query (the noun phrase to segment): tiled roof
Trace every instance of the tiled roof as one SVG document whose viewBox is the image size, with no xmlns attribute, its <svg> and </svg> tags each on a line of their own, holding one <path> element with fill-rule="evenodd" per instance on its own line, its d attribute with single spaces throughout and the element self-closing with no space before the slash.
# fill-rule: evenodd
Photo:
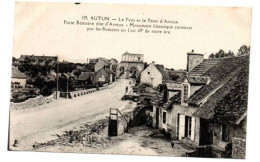
<svg viewBox="0 0 260 162">
<path fill-rule="evenodd" d="M 12 68 L 12 78 L 26 79 L 27 78 L 26 75 L 19 71 L 17 68 L 13 67 Z"/>
<path fill-rule="evenodd" d="M 176 82 L 182 82 L 183 79 L 186 75 L 186 71 L 174 70 L 168 70 L 167 72 L 171 80 L 175 81 Z"/>
<path fill-rule="evenodd" d="M 213 69 L 206 73 L 210 75 L 212 79 L 209 85 L 205 85 L 202 89 L 193 95 L 189 101 L 191 103 L 200 104 L 197 102 L 206 96 L 208 97 L 199 109 L 193 114 L 194 116 L 212 120 L 220 122 L 233 123 L 237 121 L 245 112 L 247 110 L 248 90 L 249 61 L 249 56 L 241 56 L 243 57 L 228 58 L 224 59 Z M 214 92 L 212 95 L 208 96 L 208 94 Z"/>
<path fill-rule="evenodd" d="M 162 79 L 165 81 L 166 80 L 171 80 L 168 74 L 167 73 L 167 72 L 162 65 L 157 65 L 159 64 L 155 65 L 155 67 L 159 70 L 162 75 Z"/>
<path fill-rule="evenodd" d="M 84 81 L 88 79 L 89 79 L 89 78 L 94 76 L 94 72 L 82 72 L 78 79 L 79 80 Z"/>
<path fill-rule="evenodd" d="M 233 73 L 245 62 L 249 60 L 249 57 L 247 56 L 242 56 L 244 57 L 240 57 L 222 58 L 220 62 L 213 67 L 207 71 L 201 76 L 205 77 L 209 77 L 210 78 L 210 82 L 204 86 L 198 91 L 193 94 L 189 99 L 188 103 L 197 105 L 200 104 L 201 100 L 202 100 L 209 94 L 219 86 L 225 82 L 228 78 Z"/>
<path fill-rule="evenodd" d="M 210 80 L 210 78 L 209 77 L 201 76 L 188 76 L 187 78 L 190 84 L 207 84 Z"/>
<path fill-rule="evenodd" d="M 198 65 L 190 71 L 188 75 L 191 76 L 200 76 L 202 75 L 207 71 L 219 63 L 222 59 L 223 58 L 220 58 L 216 59 L 205 59 Z"/>
<path fill-rule="evenodd" d="M 176 103 L 180 103 L 181 101 L 181 91 L 178 92 L 168 100 L 168 101 L 164 106 L 165 108 L 170 109 L 171 109 L 173 104 Z"/>
</svg>

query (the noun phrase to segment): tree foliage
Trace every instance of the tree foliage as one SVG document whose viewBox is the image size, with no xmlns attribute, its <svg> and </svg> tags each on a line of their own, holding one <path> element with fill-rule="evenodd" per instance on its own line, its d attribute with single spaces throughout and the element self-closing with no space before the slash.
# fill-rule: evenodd
<svg viewBox="0 0 260 162">
<path fill-rule="evenodd" d="M 242 45 L 239 49 L 237 54 L 238 56 L 249 55 L 250 53 L 250 46 Z"/>
<path fill-rule="evenodd" d="M 208 58 L 211 59 L 218 58 L 229 57 L 233 57 L 235 56 L 234 52 L 230 50 L 227 52 L 223 51 L 225 50 L 220 49 L 217 53 L 213 54 L 215 53 L 211 53 Z M 250 46 L 242 45 L 238 50 L 237 56 L 249 55 L 250 53 Z"/>
</svg>

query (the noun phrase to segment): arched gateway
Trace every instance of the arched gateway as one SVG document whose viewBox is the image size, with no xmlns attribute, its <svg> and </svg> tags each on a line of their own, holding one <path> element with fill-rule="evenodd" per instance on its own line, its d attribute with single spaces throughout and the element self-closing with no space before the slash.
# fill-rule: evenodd
<svg viewBox="0 0 260 162">
<path fill-rule="evenodd" d="M 127 79 L 131 77 L 135 78 L 138 77 L 142 70 L 143 72 L 144 68 L 144 61 L 143 63 L 144 55 L 142 54 L 131 54 L 127 52 L 123 53 L 125 54 L 122 54 L 121 62 L 119 64 L 117 68 L 117 76 L 119 77 L 124 74 L 125 74 L 125 78 Z"/>
</svg>

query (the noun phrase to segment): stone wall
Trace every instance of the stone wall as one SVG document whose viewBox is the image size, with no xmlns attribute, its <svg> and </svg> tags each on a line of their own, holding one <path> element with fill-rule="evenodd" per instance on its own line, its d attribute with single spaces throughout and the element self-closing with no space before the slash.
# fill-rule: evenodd
<svg viewBox="0 0 260 162">
<path fill-rule="evenodd" d="M 68 91 L 69 96 L 68 98 L 70 99 L 76 98 L 82 96 L 92 93 L 97 91 L 97 88 L 93 88 L 89 89 L 81 90 L 69 92 Z M 99 87 L 99 91 L 102 90 L 113 87 L 116 83 L 115 81 L 114 84 L 104 84 L 104 86 L 103 87 Z M 65 98 L 67 98 L 67 93 L 67 92 L 60 92 L 60 97 Z"/>
<path fill-rule="evenodd" d="M 187 56 L 187 69 L 188 73 L 190 71 L 200 63 L 202 62 L 204 58 L 203 54 L 188 53 Z"/>
<path fill-rule="evenodd" d="M 33 107 L 40 105 L 46 104 L 52 102 L 54 100 L 54 96 L 53 95 L 47 96 L 49 97 L 44 97 L 41 95 L 34 98 L 31 98 L 23 102 L 19 103 L 15 103 L 11 102 L 10 105 L 10 110 L 14 110 L 25 109 Z"/>
<path fill-rule="evenodd" d="M 234 137 L 232 140 L 232 158 L 237 159 L 245 159 L 246 151 L 246 140 L 242 138 L 238 138 Z"/>
</svg>

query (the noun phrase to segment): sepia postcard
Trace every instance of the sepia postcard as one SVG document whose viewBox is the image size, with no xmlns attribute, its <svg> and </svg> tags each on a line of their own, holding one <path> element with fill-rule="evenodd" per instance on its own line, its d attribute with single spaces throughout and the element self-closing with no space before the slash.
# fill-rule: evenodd
<svg viewBox="0 0 260 162">
<path fill-rule="evenodd" d="M 9 133 L 8 151 L 64 152 L 110 154 L 143 155 L 246 159 L 246 145 L 249 71 L 251 20 L 251 8 L 237 7 L 214 7 L 158 5 L 75 3 L 40 2 L 16 2 L 15 7 L 14 37 L 11 84 Z"/>
</svg>

